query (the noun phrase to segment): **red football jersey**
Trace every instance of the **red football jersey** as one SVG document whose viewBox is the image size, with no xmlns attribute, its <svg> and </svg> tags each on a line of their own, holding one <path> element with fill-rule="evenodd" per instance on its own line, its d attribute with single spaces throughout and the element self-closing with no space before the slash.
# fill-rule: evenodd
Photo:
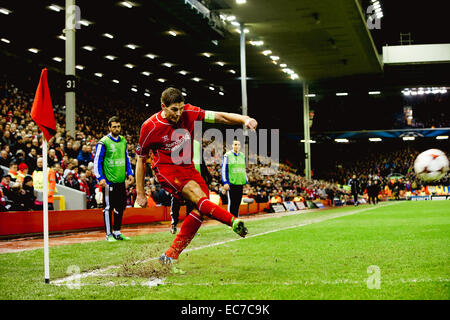
<svg viewBox="0 0 450 320">
<path fill-rule="evenodd" d="M 151 149 L 153 152 L 153 167 L 160 165 L 171 165 L 175 164 L 188 166 L 193 165 L 192 160 L 192 137 L 194 129 L 194 122 L 203 120 L 206 112 L 202 109 L 186 103 L 180 119 L 176 125 L 171 124 L 165 119 L 161 115 L 162 110 L 152 116 L 144 122 L 141 128 L 139 142 L 136 149 L 137 156 L 148 156 Z"/>
</svg>

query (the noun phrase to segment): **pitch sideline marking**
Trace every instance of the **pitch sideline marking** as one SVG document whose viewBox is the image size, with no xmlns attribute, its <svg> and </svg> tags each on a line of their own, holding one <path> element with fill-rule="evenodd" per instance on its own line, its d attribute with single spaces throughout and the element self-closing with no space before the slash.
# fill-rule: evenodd
<svg viewBox="0 0 450 320">
<path fill-rule="evenodd" d="M 321 280 L 316 281 L 312 280 L 298 281 L 294 281 L 279 283 L 282 285 L 288 286 L 291 285 L 328 285 L 351 284 L 362 284 L 367 283 L 367 280 L 338 279 L 333 281 Z M 404 284 L 409 283 L 425 283 L 434 282 L 445 283 L 450 282 L 450 278 L 443 278 L 439 277 L 434 279 L 433 278 L 403 279 L 403 278 L 395 280 L 385 280 L 381 281 L 386 284 L 386 283 L 391 285 L 400 283 Z M 190 284 L 183 283 L 171 282 L 166 284 L 178 286 L 193 285 L 197 286 L 201 286 L 222 285 L 222 286 L 229 285 L 268 285 L 279 284 L 272 282 L 260 282 L 256 283 L 242 282 L 214 283 L 213 282 L 209 283 L 208 282 L 202 283 L 188 283 Z"/>
<path fill-rule="evenodd" d="M 115 284 L 112 280 L 106 283 L 98 284 L 97 285 L 109 287 L 117 285 L 122 286 L 135 286 L 139 285 L 143 287 L 153 287 L 166 284 L 177 286 L 185 286 L 189 285 L 196 286 L 207 286 L 218 285 L 222 286 L 235 285 L 241 285 L 245 286 L 252 285 L 279 285 L 288 286 L 303 285 L 307 286 L 318 285 L 332 285 L 351 284 L 355 285 L 367 283 L 367 280 L 338 279 L 333 281 L 321 280 L 316 281 L 312 280 L 283 282 L 284 283 L 264 282 L 253 283 L 249 282 L 225 282 L 215 283 L 211 282 L 199 283 L 186 283 L 172 282 L 166 283 L 164 278 L 150 278 L 149 280 L 137 283 L 133 280 L 130 284 L 122 283 Z M 440 277 L 436 278 L 421 278 L 389 280 L 382 280 L 383 284 L 393 285 L 398 284 L 423 283 L 446 283 L 450 282 L 450 278 L 443 278 Z M 66 285 L 70 287 L 75 285 L 71 284 L 62 284 L 55 284 L 58 286 Z M 90 284 L 83 284 L 81 282 L 78 286 L 87 286 Z M 108 276 L 106 275 L 98 275 L 101 276 Z"/>
<path fill-rule="evenodd" d="M 231 239 L 210 244 L 202 246 L 191 248 L 184 250 L 184 252 L 189 252 L 203 249 L 221 245 L 236 241 L 257 237 L 273 233 L 292 229 L 308 225 L 346 216 L 367 211 L 373 210 L 378 208 L 385 207 L 400 203 L 401 202 L 393 202 L 380 206 L 365 208 L 358 210 L 349 211 L 341 214 L 331 215 L 327 217 L 321 217 L 313 219 L 307 223 L 303 223 L 287 227 L 272 230 L 252 235 L 242 238 Z M 68 282 L 72 282 L 78 280 L 92 276 L 100 276 L 104 273 L 111 270 L 120 268 L 120 266 L 109 266 L 102 269 L 98 269 L 93 271 L 75 274 L 64 278 L 58 279 L 51 281 L 51 283 L 58 286 L 63 285 Z M 158 259 L 160 257 L 153 257 L 140 261 L 135 262 L 137 263 L 144 263 Z M 290 215 L 294 215 L 302 213 L 301 211 L 300 211 L 289 214 Z M 267 220 L 273 217 L 268 217 Z"/>
</svg>

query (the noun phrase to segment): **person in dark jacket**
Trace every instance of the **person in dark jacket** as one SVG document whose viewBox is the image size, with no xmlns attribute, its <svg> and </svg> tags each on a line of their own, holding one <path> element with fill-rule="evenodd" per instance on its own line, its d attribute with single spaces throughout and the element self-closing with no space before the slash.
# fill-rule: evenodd
<svg viewBox="0 0 450 320">
<path fill-rule="evenodd" d="M 77 179 L 75 179 L 74 174 L 72 171 L 70 171 L 67 176 L 64 182 L 64 185 L 71 188 L 78 190 L 80 190 L 80 185 Z"/>
<path fill-rule="evenodd" d="M 24 179 L 22 186 L 22 190 L 26 191 L 25 192 L 25 200 L 26 198 L 25 205 L 25 210 L 35 210 L 34 203 L 36 199 L 36 198 L 34 194 L 34 189 L 32 177 L 28 176 L 27 175 Z"/>
<path fill-rule="evenodd" d="M 375 204 L 377 203 L 377 199 L 376 186 L 375 181 L 369 179 L 367 187 L 368 200 L 369 204 Z"/>
<path fill-rule="evenodd" d="M 360 191 L 360 182 L 356 175 L 353 175 L 351 179 L 349 180 L 348 184 L 351 188 L 351 193 L 353 197 L 355 206 L 359 205 L 358 196 L 358 195 Z"/>
<path fill-rule="evenodd" d="M 9 200 L 12 202 L 9 211 L 25 211 L 26 209 L 26 205 L 27 199 L 24 197 L 26 197 L 26 193 L 22 188 L 21 184 L 19 182 L 15 182 L 11 187 L 11 191 Z"/>
<path fill-rule="evenodd" d="M 90 147 L 86 145 L 84 145 L 83 144 L 82 149 L 78 155 L 77 158 L 79 165 L 83 165 L 87 167 L 89 163 L 89 162 L 93 162 L 94 158 L 93 160 L 92 155 L 90 151 Z"/>
</svg>

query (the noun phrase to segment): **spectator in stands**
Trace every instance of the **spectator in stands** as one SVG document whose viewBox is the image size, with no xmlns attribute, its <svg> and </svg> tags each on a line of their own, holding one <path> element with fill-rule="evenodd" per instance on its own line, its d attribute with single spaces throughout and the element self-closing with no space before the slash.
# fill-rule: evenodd
<svg viewBox="0 0 450 320">
<path fill-rule="evenodd" d="M 86 177 L 86 173 L 82 172 L 81 174 L 80 172 L 80 178 L 79 176 L 78 182 L 80 187 L 80 191 L 84 192 L 85 193 L 86 193 L 87 198 L 90 194 L 90 191 L 88 183 Z"/>
<path fill-rule="evenodd" d="M 53 168 L 55 172 L 56 183 L 62 185 L 64 185 L 65 181 L 64 176 L 64 170 L 59 164 L 55 164 Z"/>
<path fill-rule="evenodd" d="M 63 155 L 63 157 L 60 163 L 61 164 L 61 168 L 65 171 L 68 167 L 68 165 L 71 161 L 69 159 L 67 155 Z"/>
<path fill-rule="evenodd" d="M 6 150 L 1 150 L 0 155 L 0 165 L 5 167 L 9 167 L 10 161 L 11 163 L 11 159 L 8 155 L 8 154 Z"/>
<path fill-rule="evenodd" d="M 25 197 L 24 195 L 25 201 L 25 209 L 28 210 L 34 210 L 34 203 L 36 199 L 36 198 L 34 194 L 34 190 L 32 177 L 28 176 L 27 175 L 24 179 L 22 186 L 22 190 L 26 191 L 25 192 Z"/>
<path fill-rule="evenodd" d="M 94 196 L 95 196 L 95 193 L 91 193 L 91 189 L 85 172 L 82 172 L 78 181 L 80 187 L 80 191 L 84 192 L 86 194 L 87 208 L 96 208 L 96 204 Z"/>
<path fill-rule="evenodd" d="M 56 178 L 55 173 L 52 168 L 48 168 L 48 206 L 49 210 L 54 210 L 54 194 L 56 190 Z M 34 188 L 38 191 L 43 191 L 43 157 L 38 157 L 37 162 L 36 168 L 32 175 Z M 43 205 L 43 201 L 35 201 L 37 210 L 42 210 Z"/>
<path fill-rule="evenodd" d="M 7 206 L 7 200 L 3 193 L 2 188 L 0 188 L 0 212 L 4 212 L 7 211 L 6 204 Z"/>
<path fill-rule="evenodd" d="M 35 169 L 37 165 L 37 149 L 35 148 L 31 148 L 28 154 L 26 155 L 25 162 L 27 165 L 29 169 L 29 173 L 32 174 Z"/>
<path fill-rule="evenodd" d="M 15 123 L 11 123 L 10 130 L 11 134 L 11 138 L 12 136 L 17 142 L 17 138 L 16 137 L 18 133 L 17 130 L 17 124 Z"/>
<path fill-rule="evenodd" d="M 22 136 L 18 135 L 15 139 L 16 139 L 16 143 L 14 148 L 12 149 L 13 153 L 16 152 L 18 151 L 16 150 L 25 150 L 26 146 L 24 142 L 24 140 Z"/>
<path fill-rule="evenodd" d="M 24 149 L 23 149 L 26 155 L 31 151 L 32 146 L 31 139 L 27 138 L 24 144 L 25 144 L 25 145 Z"/>
<path fill-rule="evenodd" d="M 22 149 L 18 149 L 16 152 L 15 156 L 10 160 L 14 162 L 18 165 L 22 164 L 20 163 L 25 163 L 26 158 L 25 153 Z"/>
<path fill-rule="evenodd" d="M 97 208 L 97 204 L 95 200 L 95 191 L 97 187 L 97 180 L 96 180 L 92 170 L 88 168 L 85 172 L 87 184 L 88 184 L 89 192 L 91 196 L 91 199 L 88 207 L 89 209 L 89 205 L 92 208 Z"/>
<path fill-rule="evenodd" d="M 49 167 L 53 167 L 54 164 L 59 163 L 58 159 L 56 155 L 55 149 L 50 149 L 48 153 L 48 165 Z"/>
<path fill-rule="evenodd" d="M 282 203 L 283 201 L 282 197 L 279 194 L 275 193 L 274 193 L 270 199 L 270 203 Z"/>
<path fill-rule="evenodd" d="M 10 196 L 8 199 L 12 202 L 9 211 L 23 211 L 27 210 L 26 205 L 27 200 L 26 199 L 26 194 L 25 190 L 22 190 L 22 186 L 19 182 L 15 182 L 11 187 L 11 191 Z"/>
<path fill-rule="evenodd" d="M 10 176 L 12 181 L 16 181 L 16 180 L 18 176 L 18 167 L 16 162 L 11 162 L 9 166 L 9 170 L 8 173 Z"/>
<path fill-rule="evenodd" d="M 77 158 L 79 165 L 84 165 L 86 166 L 90 163 L 88 162 L 93 162 L 93 159 L 91 153 L 91 147 L 86 145 L 83 145 L 81 150 L 78 155 Z"/>
<path fill-rule="evenodd" d="M 10 146 L 9 145 L 5 145 L 4 148 L 4 149 L 7 153 L 9 158 L 12 159 L 13 155 L 10 150 Z"/>
<path fill-rule="evenodd" d="M 8 130 L 5 130 L 1 139 L 2 144 L 11 148 L 13 148 L 15 144 L 15 140 L 11 137 L 11 132 Z"/>
<path fill-rule="evenodd" d="M 146 186 L 145 188 L 145 192 L 147 199 L 147 207 L 150 208 L 156 206 L 157 204 L 154 198 L 153 199 L 153 195 L 151 187 Z"/>
<path fill-rule="evenodd" d="M 55 153 L 59 163 L 61 163 L 62 160 L 64 155 L 64 144 L 62 143 L 55 145 Z"/>
<path fill-rule="evenodd" d="M 73 175 L 73 168 L 77 165 L 77 161 L 76 159 L 72 159 L 72 161 L 69 160 L 67 163 L 66 168 L 63 175 L 64 179 L 66 179 L 69 173 L 72 172 Z"/>
<path fill-rule="evenodd" d="M 255 199 L 256 202 L 259 203 L 266 203 L 270 200 L 269 199 L 267 195 L 267 192 L 265 191 L 258 191 L 257 195 Z"/>
<path fill-rule="evenodd" d="M 78 156 L 80 152 L 80 148 L 81 144 L 80 141 L 75 140 L 72 145 L 73 158 L 70 154 L 69 157 L 70 158 L 77 159 Z"/>
<path fill-rule="evenodd" d="M 325 192 L 327 196 L 328 205 L 330 206 L 334 206 L 334 202 L 335 192 L 334 188 L 331 187 L 331 185 L 328 185 L 325 190 Z"/>
<path fill-rule="evenodd" d="M 68 158 L 75 158 L 79 155 L 73 150 L 72 145 L 72 141 L 68 141 L 64 149 L 65 153 L 66 154 Z"/>
<path fill-rule="evenodd" d="M 36 136 L 32 141 L 32 147 L 36 148 L 36 149 L 38 152 L 38 154 L 43 154 L 39 151 L 41 150 L 41 146 L 39 142 L 39 140 Z"/>
<path fill-rule="evenodd" d="M 64 185 L 73 189 L 80 190 L 80 186 L 79 182 L 75 179 L 73 170 L 67 173 L 67 177 L 65 178 Z"/>
<path fill-rule="evenodd" d="M 127 190 L 127 208 L 133 207 L 136 197 L 137 194 L 136 189 L 135 187 L 128 187 Z M 146 203 L 149 204 L 149 202 Z"/>
<path fill-rule="evenodd" d="M 24 163 L 20 163 L 19 168 L 17 179 L 18 182 L 22 184 L 24 180 L 24 179 L 28 173 L 28 166 Z"/>
<path fill-rule="evenodd" d="M 79 168 L 82 168 L 82 170 L 84 170 L 85 166 L 81 165 L 83 166 L 74 166 L 74 167 L 72 171 L 75 179 L 78 180 L 79 178 Z M 76 161 L 75 158 L 74 160 Z"/>
<path fill-rule="evenodd" d="M 11 185 L 11 177 L 8 173 L 7 175 L 5 175 L 1 178 L 0 187 L 2 190 L 4 198 L 5 196 L 8 200 L 10 198 L 11 194 L 10 183 Z"/>
</svg>

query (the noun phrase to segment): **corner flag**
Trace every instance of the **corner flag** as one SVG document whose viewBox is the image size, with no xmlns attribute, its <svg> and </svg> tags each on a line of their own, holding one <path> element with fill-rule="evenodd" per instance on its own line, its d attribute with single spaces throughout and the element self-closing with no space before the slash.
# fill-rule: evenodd
<svg viewBox="0 0 450 320">
<path fill-rule="evenodd" d="M 49 246 L 48 207 L 48 179 L 47 156 L 47 141 L 51 139 L 56 133 L 56 124 L 54 116 L 53 108 L 47 81 L 47 69 L 43 68 L 40 79 L 33 103 L 31 113 L 32 118 L 42 131 L 44 135 L 42 150 L 43 150 L 43 224 L 44 246 L 44 259 L 45 279 L 45 283 L 50 283 L 49 260 Z"/>
<path fill-rule="evenodd" d="M 48 69 L 44 68 L 41 73 L 40 81 L 37 89 L 33 103 L 31 112 L 31 116 L 34 121 L 39 127 L 43 133 L 46 140 L 50 140 L 56 133 L 56 125 L 50 93 L 47 81 L 47 70 Z"/>
</svg>

